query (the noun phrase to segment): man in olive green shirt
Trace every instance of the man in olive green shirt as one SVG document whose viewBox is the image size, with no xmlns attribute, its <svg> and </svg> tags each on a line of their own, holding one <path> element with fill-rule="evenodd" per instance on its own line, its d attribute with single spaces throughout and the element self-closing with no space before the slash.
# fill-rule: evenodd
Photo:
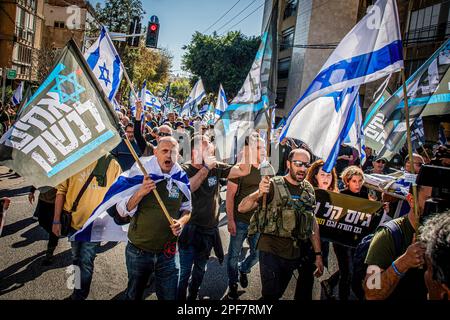
<svg viewBox="0 0 450 320">
<path fill-rule="evenodd" d="M 411 193 L 406 197 L 411 209 L 407 215 L 393 220 L 398 226 L 401 233 L 401 242 L 400 253 L 395 251 L 394 237 L 389 229 L 385 228 L 380 228 L 374 236 L 371 242 L 366 258 L 365 263 L 368 265 L 366 278 L 364 282 L 365 297 L 369 300 L 382 300 L 386 299 L 399 300 L 426 300 L 426 289 L 424 281 L 424 270 L 419 268 L 424 264 L 424 255 L 425 249 L 421 243 L 414 241 L 415 233 L 419 221 L 414 212 L 414 200 Z M 418 212 L 420 216 L 423 212 L 424 205 L 427 199 L 431 198 L 433 188 L 425 186 L 418 186 Z"/>
<path fill-rule="evenodd" d="M 131 196 L 125 198 L 115 206 L 120 216 L 132 216 L 128 232 L 129 242 L 126 249 L 126 262 L 128 273 L 128 285 L 126 295 L 128 300 L 138 300 L 143 299 L 143 294 L 150 276 L 155 273 L 156 296 L 161 300 L 175 300 L 177 291 L 178 271 L 175 260 L 176 243 L 184 225 L 189 221 L 191 208 L 190 191 L 188 187 L 189 181 L 185 173 L 177 163 L 178 151 L 178 142 L 172 137 L 165 137 L 160 139 L 158 145 L 155 149 L 155 156 L 150 158 L 143 166 L 150 169 L 149 174 L 160 177 L 165 176 L 160 182 L 156 183 L 148 176 L 144 177 L 141 187 Z M 156 188 L 173 221 L 170 225 L 154 194 Z M 185 178 L 186 182 L 184 186 L 179 183 Z"/>
</svg>

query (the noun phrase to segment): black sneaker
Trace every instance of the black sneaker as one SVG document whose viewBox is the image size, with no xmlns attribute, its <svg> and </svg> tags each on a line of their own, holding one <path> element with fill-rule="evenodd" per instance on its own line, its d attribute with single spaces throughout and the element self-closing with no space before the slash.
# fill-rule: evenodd
<svg viewBox="0 0 450 320">
<path fill-rule="evenodd" d="M 335 300 L 335 298 L 333 294 L 333 289 L 332 289 L 328 280 L 324 280 L 320 282 L 323 293 L 324 292 L 326 299 L 331 300 Z"/>
<path fill-rule="evenodd" d="M 229 287 L 228 297 L 233 300 L 237 300 L 239 296 L 238 293 L 238 287 L 237 283 L 233 283 L 235 284 L 230 284 Z"/>
<path fill-rule="evenodd" d="M 239 277 L 239 281 L 242 288 L 247 288 L 248 284 L 248 279 L 247 274 L 240 271 L 239 272 L 240 276 Z"/>
</svg>

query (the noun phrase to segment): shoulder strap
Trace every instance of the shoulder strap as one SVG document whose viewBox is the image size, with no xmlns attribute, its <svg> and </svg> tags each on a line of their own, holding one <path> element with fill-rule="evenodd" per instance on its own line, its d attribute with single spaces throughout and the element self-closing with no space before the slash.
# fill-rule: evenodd
<svg viewBox="0 0 450 320">
<path fill-rule="evenodd" d="M 384 228 L 385 227 L 390 230 L 394 240 L 395 254 L 397 257 L 401 254 L 400 250 L 403 242 L 402 231 L 398 224 L 393 220 L 390 220 L 384 224 Z"/>
<path fill-rule="evenodd" d="M 285 183 L 284 178 L 279 176 L 276 176 L 272 178 L 272 179 L 274 183 L 274 187 L 276 187 L 278 194 L 279 192 L 280 200 L 283 206 L 286 204 L 290 197 L 290 193 Z"/>
<path fill-rule="evenodd" d="M 94 177 L 94 175 L 95 167 L 84 184 L 76 198 L 72 206 L 71 212 L 73 212 L 77 210 L 77 207 L 80 200 L 88 186 Z M 98 166 L 98 163 L 97 164 Z"/>
</svg>

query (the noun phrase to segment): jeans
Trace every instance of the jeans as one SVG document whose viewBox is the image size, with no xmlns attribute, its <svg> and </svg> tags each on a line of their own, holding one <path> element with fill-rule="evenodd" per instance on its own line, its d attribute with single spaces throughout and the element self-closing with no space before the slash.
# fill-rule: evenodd
<svg viewBox="0 0 450 320">
<path fill-rule="evenodd" d="M 94 268 L 94 262 L 96 255 L 97 248 L 100 243 L 98 242 L 90 242 L 72 241 L 71 244 L 72 249 L 73 265 L 79 268 L 79 277 L 80 278 L 76 277 L 77 281 L 79 278 L 79 286 L 76 285 L 74 291 L 72 295 L 72 299 L 77 300 L 84 300 L 88 297 L 90 290 Z M 76 274 L 77 276 L 77 269 Z"/>
<path fill-rule="evenodd" d="M 300 259 L 294 259 L 292 260 L 283 258 L 267 252 L 261 251 L 259 254 L 260 271 L 262 290 L 262 299 L 267 300 L 279 300 L 284 293 L 293 275 L 293 271 L 299 267 Z M 297 291 L 296 296 L 297 298 Z"/>
<path fill-rule="evenodd" d="M 178 286 L 178 300 L 186 300 L 186 294 L 189 282 L 189 296 L 196 297 L 206 271 L 206 266 L 209 258 L 209 254 L 196 252 L 196 251 L 193 245 L 189 245 L 188 247 L 183 249 L 181 247 L 179 250 L 180 268 L 180 274 Z M 191 275 L 191 282 L 188 281 Z"/>
<path fill-rule="evenodd" d="M 155 287 L 158 300 L 175 300 L 177 292 L 178 270 L 174 256 L 166 256 L 163 252 L 159 253 L 147 252 L 138 248 L 129 242 L 126 248 L 126 263 L 128 274 L 128 284 L 126 292 L 126 300 L 142 300 L 145 288 L 151 275 L 154 273 L 155 277 Z"/>
<path fill-rule="evenodd" d="M 245 273 L 250 273 L 251 269 L 258 261 L 259 256 L 256 248 L 260 234 L 256 234 L 252 237 L 248 238 L 250 247 L 250 253 L 242 262 L 238 263 L 238 260 L 240 256 L 243 245 L 244 240 L 248 237 L 248 229 L 249 225 L 245 223 L 240 221 L 236 221 L 236 236 L 231 236 L 230 234 L 230 239 L 228 251 L 228 255 L 227 270 L 229 281 L 229 286 L 238 282 L 238 271 Z"/>
</svg>

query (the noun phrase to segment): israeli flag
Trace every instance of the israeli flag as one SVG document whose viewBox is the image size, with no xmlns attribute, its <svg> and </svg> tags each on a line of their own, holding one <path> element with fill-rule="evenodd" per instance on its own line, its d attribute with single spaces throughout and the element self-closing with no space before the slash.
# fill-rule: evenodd
<svg viewBox="0 0 450 320">
<path fill-rule="evenodd" d="M 115 112 L 116 111 L 120 111 L 121 110 L 121 106 L 120 105 L 115 98 L 113 98 L 112 103 L 114 107 Z"/>
<path fill-rule="evenodd" d="M 198 109 L 196 110 L 197 106 L 206 95 L 206 94 L 201 77 L 194 86 L 184 105 L 183 106 L 182 111 L 182 115 L 186 115 L 190 116 L 199 114 L 198 113 Z"/>
<path fill-rule="evenodd" d="M 97 78 L 107 97 L 112 101 L 119 87 L 122 78 L 123 72 L 121 61 L 119 56 L 104 26 L 102 27 L 100 35 L 98 39 L 94 43 L 86 52 L 84 56 L 88 64 Z"/>
<path fill-rule="evenodd" d="M 358 151 L 361 161 L 361 165 L 363 165 L 366 159 L 365 146 L 365 140 L 364 135 L 362 115 L 359 96 L 357 96 L 351 108 L 349 117 L 348 125 L 350 128 L 348 133 L 345 139 L 344 143 L 352 147 Z M 335 166 L 330 164 L 331 168 L 330 170 Z"/>
<path fill-rule="evenodd" d="M 130 89 L 129 96 L 129 104 L 131 113 L 134 118 L 136 115 L 136 98 Z"/>
<path fill-rule="evenodd" d="M 210 104 L 205 104 L 205 106 L 204 104 L 200 110 L 199 109 L 199 114 L 200 116 L 204 116 L 208 111 L 210 106 L 208 105 Z"/>
<path fill-rule="evenodd" d="M 228 104 L 225 92 L 222 86 L 222 84 L 220 84 L 217 100 L 215 111 L 215 121 L 217 121 L 222 115 L 228 107 Z"/>
<path fill-rule="evenodd" d="M 19 105 L 22 100 L 23 95 L 23 91 L 24 81 L 22 81 L 16 89 L 13 94 L 11 101 L 14 106 Z"/>
<path fill-rule="evenodd" d="M 302 140 L 309 146 L 315 155 L 327 161 L 333 161 L 328 157 L 332 157 L 346 136 L 345 131 L 349 120 L 350 110 L 354 103 L 360 85 L 379 79 L 399 70 L 403 67 L 402 47 L 397 8 L 395 0 L 378 0 L 373 6 L 369 7 L 366 15 L 343 39 L 328 59 L 311 84 L 290 112 L 280 138 L 290 137 Z M 331 170 L 329 165 L 325 170 Z"/>
<path fill-rule="evenodd" d="M 91 215 L 82 228 L 71 237 L 70 241 L 128 241 L 128 229 L 129 225 L 117 225 L 107 211 L 110 208 L 126 203 L 132 195 L 138 191 L 142 184 L 143 178 L 142 172 L 136 162 L 131 169 L 121 174 L 107 192 L 103 200 Z M 167 189 L 170 193 L 175 184 L 188 200 L 181 204 L 180 212 L 185 211 L 192 211 L 191 196 L 189 180 L 186 174 L 178 163 L 175 163 L 169 174 L 163 173 L 162 172 L 155 156 L 149 157 L 141 158 L 141 162 L 153 181 L 157 184 L 163 180 L 167 180 Z"/>
<path fill-rule="evenodd" d="M 145 112 L 149 107 L 156 111 L 161 111 L 161 103 L 158 98 L 151 93 L 151 91 L 146 88 L 146 80 L 144 80 L 144 81 L 141 92 L 141 99 L 143 102 Z"/>
</svg>

